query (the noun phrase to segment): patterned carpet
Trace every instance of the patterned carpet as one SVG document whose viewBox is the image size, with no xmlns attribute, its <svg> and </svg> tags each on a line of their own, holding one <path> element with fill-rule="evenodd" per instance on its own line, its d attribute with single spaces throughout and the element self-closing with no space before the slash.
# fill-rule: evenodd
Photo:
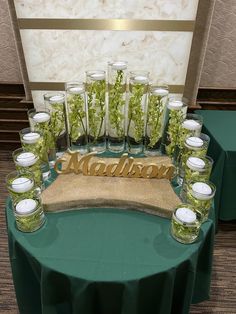
<svg viewBox="0 0 236 314">
<path fill-rule="evenodd" d="M 230 223 L 220 223 L 215 243 L 212 281 L 211 290 L 211 296 L 210 300 L 191 306 L 190 314 L 203 314 L 201 313 L 216 314 L 236 314 L 236 222 Z M 8 250 L 6 226 L 4 210 L 5 201 L 7 194 L 5 187 L 5 176 L 14 169 L 13 163 L 11 157 L 11 152 L 7 151 L 0 151 L 0 276 L 0 314 L 16 314 L 18 313 L 11 273 L 8 255 Z M 35 314 L 33 313 L 21 313 L 24 314 Z"/>
</svg>

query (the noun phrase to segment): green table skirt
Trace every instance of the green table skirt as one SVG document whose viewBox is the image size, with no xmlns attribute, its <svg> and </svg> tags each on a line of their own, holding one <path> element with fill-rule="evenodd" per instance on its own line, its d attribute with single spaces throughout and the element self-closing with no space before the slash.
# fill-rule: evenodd
<svg viewBox="0 0 236 314">
<path fill-rule="evenodd" d="M 199 110 L 195 113 L 202 115 L 204 123 L 203 132 L 209 135 L 211 139 L 208 151 L 208 155 L 212 157 L 214 161 L 213 169 L 211 177 L 212 182 L 216 185 L 217 190 L 216 191 L 215 201 L 216 217 L 222 220 L 231 220 L 236 219 L 236 111 L 201 110 Z"/>
<path fill-rule="evenodd" d="M 47 214 L 47 223 L 39 230 L 30 234 L 20 232 L 16 228 L 10 200 L 8 200 L 6 209 L 9 238 L 9 250 L 16 293 L 20 314 L 52 314 L 56 313 L 105 314 L 132 314 L 136 313 L 145 314 L 172 313 L 177 314 L 188 313 L 191 302 L 196 303 L 208 298 L 211 276 L 212 255 L 214 234 L 214 224 L 210 219 L 202 226 L 200 236 L 196 243 L 188 245 L 179 244 L 170 235 L 170 220 L 139 212 L 115 209 L 89 209 Z"/>
</svg>

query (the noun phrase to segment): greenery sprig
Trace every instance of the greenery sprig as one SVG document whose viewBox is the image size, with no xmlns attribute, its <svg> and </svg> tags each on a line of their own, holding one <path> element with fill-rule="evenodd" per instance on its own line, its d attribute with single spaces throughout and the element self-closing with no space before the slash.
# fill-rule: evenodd
<svg viewBox="0 0 236 314">
<path fill-rule="evenodd" d="M 180 141 L 180 134 L 182 126 L 181 127 L 184 117 L 182 110 L 176 110 L 172 109 L 169 113 L 168 130 L 167 128 L 168 142 L 169 144 L 166 145 L 166 151 L 167 155 L 173 157 L 176 152 L 177 147 L 178 148 Z"/>
<path fill-rule="evenodd" d="M 87 131 L 85 126 L 84 124 L 84 120 L 86 116 L 86 114 L 84 106 L 84 97 L 79 94 L 73 94 L 69 95 L 67 100 L 69 115 L 70 137 L 73 142 L 75 142 L 81 135 L 81 127 L 83 131 L 83 134 L 87 135 Z"/>
<path fill-rule="evenodd" d="M 99 80 L 88 84 L 87 88 L 88 102 L 88 108 L 89 132 L 90 134 L 93 138 L 93 142 L 96 142 L 97 140 L 102 134 L 101 134 L 105 117 L 105 102 L 106 84 L 105 80 Z"/>
<path fill-rule="evenodd" d="M 125 104 L 125 100 L 123 98 L 124 91 L 123 93 L 124 86 L 123 81 L 124 73 L 122 70 L 118 70 L 116 76 L 114 85 L 111 86 L 109 90 L 109 123 L 111 127 L 115 130 L 118 137 L 123 137 L 124 135 L 124 115 L 122 112 Z"/>
<path fill-rule="evenodd" d="M 144 132 L 144 112 L 142 106 L 142 102 L 143 96 L 147 87 L 146 85 L 138 84 L 134 84 L 130 87 L 132 88 L 131 95 L 129 100 L 128 119 L 127 135 L 130 136 L 129 134 L 132 122 L 134 129 L 134 139 L 137 143 L 138 142 L 142 141 Z"/>
<path fill-rule="evenodd" d="M 150 95 L 149 98 L 148 108 L 147 119 L 147 129 L 148 127 L 150 133 L 148 146 L 149 148 L 153 148 L 162 136 L 162 128 L 163 124 L 162 124 L 164 112 L 164 107 L 163 96 L 157 95 Z"/>
</svg>

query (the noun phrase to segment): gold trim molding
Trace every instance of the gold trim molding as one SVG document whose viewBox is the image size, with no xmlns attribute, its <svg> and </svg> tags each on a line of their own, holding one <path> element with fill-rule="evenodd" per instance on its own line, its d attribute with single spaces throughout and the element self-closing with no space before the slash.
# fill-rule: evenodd
<svg viewBox="0 0 236 314">
<path fill-rule="evenodd" d="M 32 18 L 19 18 L 18 20 L 19 28 L 23 30 L 24 29 L 43 29 L 66 30 L 112 30 L 135 31 L 171 31 L 188 32 L 192 32 L 194 28 L 195 21 L 191 20 L 145 20 L 123 19 L 54 19 Z"/>
<path fill-rule="evenodd" d="M 29 86 L 31 90 L 35 90 L 38 91 L 42 90 L 49 91 L 64 91 L 65 87 L 65 83 L 63 82 L 29 82 Z M 175 93 L 182 94 L 184 91 L 184 85 L 169 85 L 168 84 L 170 93 Z"/>
</svg>

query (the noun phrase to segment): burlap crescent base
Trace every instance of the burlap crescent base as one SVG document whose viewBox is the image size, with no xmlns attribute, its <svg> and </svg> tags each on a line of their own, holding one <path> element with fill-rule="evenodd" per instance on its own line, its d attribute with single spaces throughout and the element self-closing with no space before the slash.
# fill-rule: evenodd
<svg viewBox="0 0 236 314">
<path fill-rule="evenodd" d="M 165 179 L 158 180 L 154 179 L 144 179 L 109 177 L 97 177 L 69 174 L 64 175 L 59 175 L 57 179 L 42 193 L 42 200 L 45 210 L 51 212 L 64 210 L 97 207 L 105 208 L 110 207 L 129 209 L 135 209 L 159 216 L 170 218 L 174 208 L 182 202 L 175 193 L 172 188 L 169 181 Z"/>
</svg>

